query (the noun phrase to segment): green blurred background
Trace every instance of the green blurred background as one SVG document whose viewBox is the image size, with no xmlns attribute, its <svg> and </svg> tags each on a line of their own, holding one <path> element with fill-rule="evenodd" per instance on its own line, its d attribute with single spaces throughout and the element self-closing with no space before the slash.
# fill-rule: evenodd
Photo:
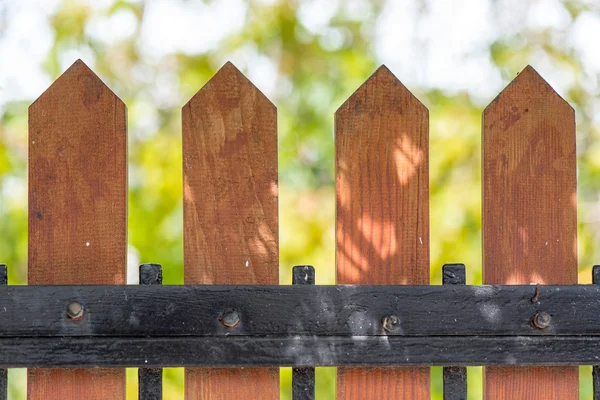
<svg viewBox="0 0 600 400">
<path fill-rule="evenodd" d="M 183 284 L 180 108 L 227 60 L 233 61 L 278 107 L 279 131 L 281 283 L 290 284 L 293 264 L 313 264 L 317 269 L 317 284 L 334 284 L 334 181 L 333 112 L 383 62 L 430 109 L 431 284 L 441 284 L 441 264 L 462 261 L 468 266 L 468 284 L 481 284 L 481 110 L 526 64 L 531 63 L 576 110 L 578 126 L 579 281 L 590 283 L 592 263 L 600 261 L 600 248 L 593 247 L 600 235 L 600 78 L 600 51 L 596 50 L 600 31 L 600 5 L 594 0 L 453 0 L 387 1 L 339 0 L 285 1 L 95 0 L 0 0 L 0 261 L 9 264 L 9 283 L 25 284 L 27 264 L 27 106 L 78 57 L 84 60 L 129 107 L 129 283 L 136 283 L 139 262 L 163 263 L 165 284 Z M 166 369 L 164 381 L 165 399 L 183 399 L 183 369 Z M 333 399 L 335 376 L 334 368 L 317 369 L 317 399 Z M 25 397 L 25 370 L 10 370 L 10 399 Z M 481 368 L 470 368 L 470 399 L 481 399 Z M 591 399 L 591 368 L 581 367 L 581 399 Z M 282 398 L 291 399 L 291 369 L 282 369 Z M 432 368 L 432 387 L 435 399 L 441 399 L 441 369 Z M 128 371 L 128 399 L 136 398 L 136 370 Z"/>
</svg>

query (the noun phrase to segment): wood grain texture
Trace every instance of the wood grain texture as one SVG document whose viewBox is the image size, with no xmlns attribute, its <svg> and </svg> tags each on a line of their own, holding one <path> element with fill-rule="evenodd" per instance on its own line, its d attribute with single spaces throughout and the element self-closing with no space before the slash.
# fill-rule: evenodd
<svg viewBox="0 0 600 400">
<path fill-rule="evenodd" d="M 483 274 L 485 284 L 577 284 L 577 235 L 575 122 L 574 111 L 531 66 L 527 66 L 485 110 L 483 116 Z M 484 388 L 486 399 L 579 399 L 578 367 L 531 368 L 527 367 L 491 367 L 485 369 Z"/>
<path fill-rule="evenodd" d="M 429 284 L 429 215 L 428 162 L 428 111 L 386 67 L 382 66 L 337 110 L 335 117 L 336 172 L 336 263 L 338 284 Z M 384 369 L 338 368 L 337 397 L 343 400 L 358 399 L 430 399 L 429 368 L 392 368 Z"/>
<path fill-rule="evenodd" d="M 41 95 L 29 108 L 29 245 L 28 284 L 124 284 L 126 275 L 127 217 L 127 152 L 126 108 L 124 103 L 79 59 Z M 28 399 L 125 399 L 125 370 L 30 369 L 28 375 Z"/>
<path fill-rule="evenodd" d="M 278 188 L 276 107 L 236 68 L 229 62 L 183 107 L 184 235 L 185 284 L 278 284 Z M 265 369 L 187 369 L 185 377 L 186 399 L 208 399 L 215 400 L 235 398 L 279 399 L 279 369 Z"/>
</svg>

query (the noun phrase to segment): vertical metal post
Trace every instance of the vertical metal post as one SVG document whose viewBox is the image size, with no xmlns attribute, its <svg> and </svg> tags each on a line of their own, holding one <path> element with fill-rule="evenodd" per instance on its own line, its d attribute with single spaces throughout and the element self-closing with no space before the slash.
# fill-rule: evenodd
<svg viewBox="0 0 600 400">
<path fill-rule="evenodd" d="M 6 400 L 7 398 L 8 386 L 8 382 L 7 369 L 0 369 L 0 400 Z M 7 285 L 7 265 L 3 264 L 0 264 L 0 285 Z"/>
<path fill-rule="evenodd" d="M 456 367 L 452 366 L 443 368 L 443 382 L 444 400 L 466 400 L 467 396 L 467 371 L 466 367 Z M 443 267 L 443 285 L 466 285 L 466 273 L 464 264 L 445 264 Z"/>
<path fill-rule="evenodd" d="M 292 368 L 292 396 L 293 400 L 315 400 L 315 367 L 304 367 L 302 368 Z M 293 285 L 315 285 L 315 271 L 313 267 L 308 265 L 301 266 L 293 266 Z"/>
<path fill-rule="evenodd" d="M 139 400 L 162 400 L 162 368 L 139 368 L 138 372 L 139 390 Z M 139 277 L 141 285 L 162 285 L 162 266 L 159 264 L 142 264 L 139 268 Z"/>
<path fill-rule="evenodd" d="M 600 400 L 600 365 L 593 365 L 593 400 Z M 592 283 L 596 285 L 600 284 L 600 265 L 594 265 L 592 273 Z"/>
</svg>

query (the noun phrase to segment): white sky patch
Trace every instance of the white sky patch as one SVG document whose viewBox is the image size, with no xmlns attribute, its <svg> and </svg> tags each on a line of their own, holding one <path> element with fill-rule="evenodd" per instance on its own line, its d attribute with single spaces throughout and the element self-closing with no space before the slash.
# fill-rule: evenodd
<svg viewBox="0 0 600 400">
<path fill-rule="evenodd" d="M 105 11 L 109 9 L 116 1 L 117 0 L 78 0 L 82 3 L 84 3 L 95 11 Z"/>
<path fill-rule="evenodd" d="M 600 51 L 598 51 L 598 38 L 600 38 L 600 17 L 596 14 L 588 12 L 580 15 L 573 26 L 569 40 L 569 44 L 572 46 L 581 54 L 584 67 L 587 73 L 594 74 L 600 71 Z"/>
<path fill-rule="evenodd" d="M 141 48 L 147 56 L 158 59 L 165 55 L 180 52 L 191 55 L 208 51 L 217 48 L 221 40 L 228 35 L 241 29 L 245 22 L 247 6 L 242 0 L 225 0 L 208 4 L 201 2 L 174 0 L 160 0 L 147 3 L 141 34 Z"/>
<path fill-rule="evenodd" d="M 272 100 L 275 96 L 277 80 L 278 65 L 274 61 L 264 56 L 257 56 L 249 65 L 248 77 L 263 94 Z"/>
<path fill-rule="evenodd" d="M 128 245 L 127 252 L 127 284 L 139 284 L 139 274 L 140 254 L 138 250 L 132 245 Z"/>
<path fill-rule="evenodd" d="M 77 59 L 81 59 L 85 64 L 93 70 L 95 67 L 96 56 L 93 50 L 86 45 L 67 49 L 60 54 L 59 55 L 59 64 L 62 71 L 68 69 Z"/>
<path fill-rule="evenodd" d="M 569 12 L 556 0 L 545 0 L 543 1 L 535 1 L 531 3 L 531 7 L 527 16 L 526 24 L 531 28 L 536 29 L 550 28 L 559 29 L 566 29 L 572 21 Z"/>
<path fill-rule="evenodd" d="M 414 71 L 419 65 L 419 56 L 417 52 L 415 39 L 416 23 L 414 16 L 416 12 L 416 2 L 388 2 L 384 8 L 382 13 L 376 22 L 375 43 L 375 50 L 380 59 L 398 76 L 400 76 L 403 81 L 407 79 L 412 80 L 416 79 Z M 405 84 L 410 83 L 406 80 Z"/>
<path fill-rule="evenodd" d="M 226 54 L 222 54 L 219 67 L 223 65 L 228 61 L 232 62 L 240 71 L 245 72 L 252 63 L 253 60 L 259 56 L 258 51 L 255 45 L 251 43 L 248 43 L 239 47 L 232 52 Z"/>
<path fill-rule="evenodd" d="M 120 10 L 109 16 L 97 16 L 91 17 L 86 26 L 85 30 L 87 35 L 96 40 L 104 43 L 108 45 L 114 44 L 120 41 L 130 38 L 136 33 L 138 19 L 130 10 Z"/>
<path fill-rule="evenodd" d="M 268 6 L 274 5 L 280 0 L 254 0 L 254 2 L 261 5 Z"/>
<path fill-rule="evenodd" d="M 154 135 L 159 128 L 160 124 L 160 118 L 154 103 L 141 99 L 128 106 L 128 115 L 133 116 L 129 120 L 129 124 L 130 134 L 133 134 L 138 140 L 147 140 Z"/>
<path fill-rule="evenodd" d="M 359 21 L 367 17 L 367 18 L 372 16 L 373 12 L 372 6 L 370 2 L 365 0 L 345 0 L 342 4 L 344 16 L 349 19 Z"/>
<path fill-rule="evenodd" d="M 308 0 L 301 3 L 299 6 L 297 14 L 300 22 L 307 30 L 314 34 L 324 33 L 324 31 L 328 28 L 331 21 L 337 12 L 340 4 L 340 0 Z"/>
<path fill-rule="evenodd" d="M 574 84 L 576 78 L 572 71 L 559 67 L 556 63 L 547 53 L 540 49 L 534 53 L 533 58 L 536 60 L 533 66 L 552 87 L 557 93 L 563 97 L 565 96 L 569 88 Z"/>
<path fill-rule="evenodd" d="M 11 207 L 21 208 L 23 204 L 23 199 L 26 199 L 28 190 L 26 181 L 23 179 L 15 176 L 7 175 L 3 177 L 2 184 L 0 188 L 2 190 L 0 198 L 7 202 L 7 206 Z"/>
<path fill-rule="evenodd" d="M 47 17 L 53 10 L 53 0 L 43 4 L 38 2 L 25 0 L 21 2 L 9 1 L 4 2 L 0 1 L 0 10 L 6 14 L 0 23 L 7 23 L 0 27 L 0 60 L 4 60 L 0 65 L 0 109 L 5 102 L 12 101 L 34 99 L 42 93 L 51 83 L 50 79 L 40 67 L 52 45 L 54 40 L 53 32 L 48 24 Z"/>
<path fill-rule="evenodd" d="M 467 91 L 477 97 L 488 98 L 502 88 L 502 79 L 489 58 L 489 46 L 495 34 L 489 2 L 478 0 L 463 0 L 458 2 L 436 1 L 428 1 L 424 9 L 420 9 L 418 2 L 388 2 L 377 24 L 376 36 L 377 54 L 384 63 L 406 84 L 413 87 L 440 88 L 450 92 Z M 449 14 L 455 17 L 448 18 Z"/>
<path fill-rule="evenodd" d="M 248 77 L 252 82 L 269 100 L 273 101 L 281 91 L 280 85 L 282 80 L 278 75 L 278 66 L 275 60 L 260 54 L 256 46 L 249 44 L 235 50 L 233 53 L 223 54 L 221 61 L 222 66 L 225 62 L 230 61 Z"/>
</svg>

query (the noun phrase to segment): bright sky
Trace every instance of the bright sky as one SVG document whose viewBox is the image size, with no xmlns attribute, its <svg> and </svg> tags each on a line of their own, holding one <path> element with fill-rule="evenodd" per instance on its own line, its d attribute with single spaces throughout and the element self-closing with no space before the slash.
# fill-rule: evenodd
<svg viewBox="0 0 600 400">
<path fill-rule="evenodd" d="M 493 97 L 505 84 L 489 59 L 488 47 L 499 34 L 508 35 L 526 27 L 566 29 L 570 23 L 569 15 L 558 0 L 530 0 L 531 8 L 527 11 L 523 0 L 505 0 L 504 15 L 499 16 L 489 0 L 427 0 L 425 10 L 415 1 L 388 1 L 375 29 L 376 34 L 375 49 L 378 56 L 408 87 L 435 87 L 450 91 L 466 91 L 485 102 Z M 216 49 L 225 36 L 240 29 L 244 24 L 247 7 L 242 0 L 226 0 L 210 3 L 175 0 L 154 0 L 148 2 L 141 34 L 140 48 L 146 61 L 152 63 L 161 57 L 177 51 L 192 54 Z M 59 0 L 0 0 L 0 79 L 0 110 L 7 101 L 35 99 L 51 82 L 50 77 L 40 68 L 53 42 L 53 33 L 48 24 L 48 18 L 59 4 Z M 309 31 L 323 37 L 324 42 L 334 47 L 340 43 L 342 34 L 328 25 L 337 7 L 343 7 L 346 15 L 359 17 L 370 12 L 369 1 L 312 0 L 303 2 L 299 13 L 301 21 Z M 600 73 L 600 54 L 597 50 L 597 39 L 600 35 L 600 18 L 593 13 L 581 16 L 564 37 L 565 44 L 581 54 L 588 77 Z M 109 17 L 93 17 L 87 29 L 89 35 L 108 44 L 135 34 L 137 19 L 126 10 Z M 252 49 L 244 49 L 228 57 L 246 71 L 255 84 L 269 96 L 275 93 L 273 74 L 276 70 L 275 61 L 257 55 Z M 570 84 L 573 77 L 558 69 L 541 53 L 533 66 L 560 92 Z M 93 54 L 86 47 L 67 52 L 62 61 L 63 70 L 80 57 L 93 67 Z M 100 11 L 111 6 L 113 0 L 89 0 L 90 6 Z M 422 12 L 422 18 L 415 17 Z"/>
</svg>

